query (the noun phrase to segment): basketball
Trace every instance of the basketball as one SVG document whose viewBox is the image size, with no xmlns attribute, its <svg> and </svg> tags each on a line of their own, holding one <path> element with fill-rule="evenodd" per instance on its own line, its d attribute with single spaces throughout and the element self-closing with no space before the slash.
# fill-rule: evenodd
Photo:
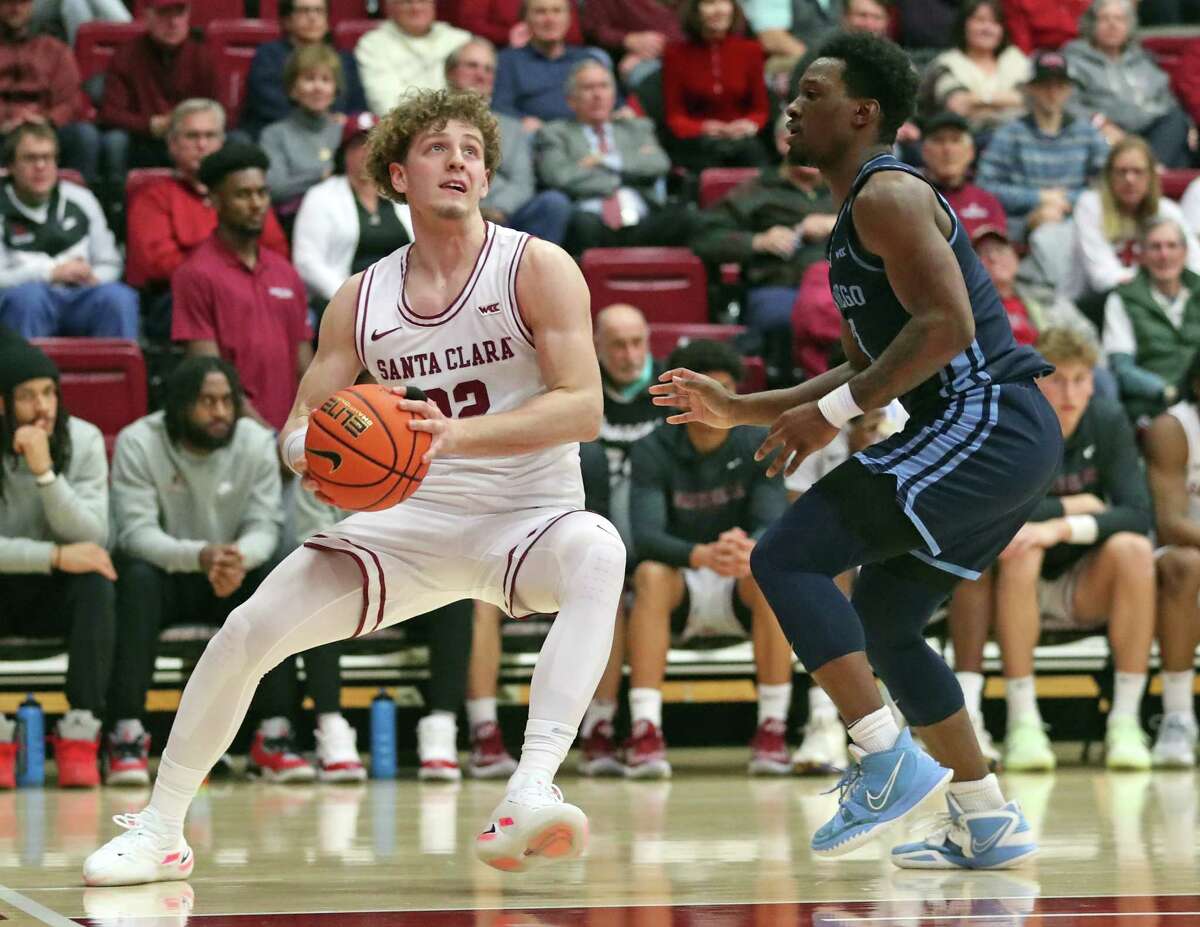
<svg viewBox="0 0 1200 927">
<path fill-rule="evenodd" d="M 310 414 L 305 446 L 308 474 L 321 483 L 321 491 L 339 508 L 356 511 L 376 511 L 388 508 L 408 498 L 420 485 L 429 467 L 421 461 L 432 440 L 428 433 L 411 430 L 408 426 L 412 414 L 397 407 L 397 396 L 388 389 L 377 385 L 361 385 L 339 390 Z"/>
</svg>

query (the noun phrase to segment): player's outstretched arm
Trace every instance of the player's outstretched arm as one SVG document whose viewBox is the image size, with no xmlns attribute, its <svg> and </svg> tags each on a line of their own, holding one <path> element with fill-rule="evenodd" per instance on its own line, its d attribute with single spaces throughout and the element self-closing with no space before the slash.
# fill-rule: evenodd
<svg viewBox="0 0 1200 927">
<path fill-rule="evenodd" d="M 311 409 L 338 390 L 353 385 L 362 368 L 354 343 L 354 320 L 361 274 L 356 274 L 342 284 L 328 305 L 322 318 L 318 349 L 300 381 L 297 396 L 287 422 L 280 434 L 281 453 L 285 462 L 295 468 L 303 462 L 303 443 L 299 442 L 299 449 L 288 447 L 288 438 L 306 426 Z"/>
<path fill-rule="evenodd" d="M 448 456 L 505 456 L 526 453 L 565 443 L 591 441 L 598 434 L 604 410 L 599 367 L 592 339 L 590 294 L 576 263 L 559 247 L 538 239 L 530 239 L 521 261 L 515 284 L 519 308 L 532 333 L 541 374 L 548 390 L 511 411 L 462 419 L 448 419 L 431 403 L 401 399 L 399 405 L 426 418 L 409 424 L 411 428 L 434 434 L 428 458 Z"/>
<path fill-rule="evenodd" d="M 953 250 L 946 239 L 950 222 L 929 185 L 902 172 L 886 171 L 872 177 L 857 196 L 853 208 L 854 226 L 863 245 L 883 260 L 888 281 L 910 318 L 886 349 L 849 383 L 857 407 L 866 410 L 882 407 L 933 376 L 970 345 L 974 337 L 974 320 L 966 287 Z"/>
</svg>

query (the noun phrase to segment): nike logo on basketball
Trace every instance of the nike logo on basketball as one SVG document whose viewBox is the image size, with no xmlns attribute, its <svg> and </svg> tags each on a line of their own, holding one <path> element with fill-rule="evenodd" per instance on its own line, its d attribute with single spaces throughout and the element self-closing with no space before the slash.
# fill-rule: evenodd
<svg viewBox="0 0 1200 927">
<path fill-rule="evenodd" d="M 499 313 L 500 309 L 499 302 L 477 307 L 479 313 L 483 315 Z"/>
<path fill-rule="evenodd" d="M 869 789 L 866 790 L 866 800 L 870 809 L 874 811 L 881 811 L 887 804 L 897 781 L 898 776 L 906 756 L 902 754 L 892 771 L 889 778 L 881 792 L 873 795 Z"/>
<path fill-rule="evenodd" d="M 331 463 L 330 472 L 336 472 L 342 464 L 342 457 L 339 453 L 332 451 L 317 449 L 310 449 L 306 452 L 313 455 L 327 460 Z"/>
<path fill-rule="evenodd" d="M 1002 823 L 991 836 L 984 840 L 980 841 L 973 837 L 971 843 L 971 851 L 973 855 L 978 856 L 985 854 L 993 848 L 1007 831 L 1008 827 L 1008 823 Z"/>
<path fill-rule="evenodd" d="M 402 328 L 404 326 L 397 326 L 397 327 L 381 332 L 377 330 L 374 330 L 371 335 L 371 341 L 374 342 Z"/>
</svg>

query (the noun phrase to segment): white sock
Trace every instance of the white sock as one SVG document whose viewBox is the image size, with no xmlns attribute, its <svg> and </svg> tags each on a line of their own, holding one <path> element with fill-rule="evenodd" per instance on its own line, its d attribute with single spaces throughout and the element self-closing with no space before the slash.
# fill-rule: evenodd
<svg viewBox="0 0 1200 927">
<path fill-rule="evenodd" d="M 990 774 L 979 780 L 962 782 L 954 781 L 950 783 L 949 790 L 964 811 L 987 811 L 1002 808 L 1006 803 L 999 786 L 998 780 L 995 774 Z"/>
<path fill-rule="evenodd" d="M 559 722 L 533 719 L 529 719 L 526 726 L 524 740 L 518 767 L 509 780 L 507 788 L 511 791 L 523 785 L 535 782 L 550 784 L 566 756 L 577 734 L 576 729 Z"/>
<path fill-rule="evenodd" d="M 649 721 L 657 728 L 661 730 L 662 724 L 662 695 L 660 689 L 648 688 L 630 688 L 629 697 L 632 723 L 636 725 L 639 721 Z"/>
<path fill-rule="evenodd" d="M 190 804 L 203 782 L 208 771 L 192 769 L 175 763 L 165 752 L 160 761 L 149 806 L 156 812 L 165 829 L 166 835 L 177 840 L 182 837 L 184 819 Z"/>
<path fill-rule="evenodd" d="M 963 693 L 965 706 L 972 717 L 978 716 L 981 712 L 981 704 L 984 685 L 984 677 L 982 673 L 967 671 L 954 673 Z"/>
<path fill-rule="evenodd" d="M 1109 723 L 1120 717 L 1138 717 L 1142 699 L 1147 684 L 1147 673 L 1115 672 L 1115 678 L 1113 702 L 1109 714 Z"/>
<path fill-rule="evenodd" d="M 776 720 L 786 722 L 790 706 L 792 691 L 792 683 L 771 685 L 767 684 L 759 684 L 757 688 L 758 700 L 758 725 L 767 720 Z"/>
<path fill-rule="evenodd" d="M 602 722 L 613 722 L 617 709 L 617 701 L 611 700 L 593 699 L 589 704 L 580 727 L 580 735 L 585 738 L 590 736 L 596 725 Z"/>
<path fill-rule="evenodd" d="M 1006 686 L 1007 721 L 1010 728 L 1017 720 L 1028 717 L 1036 717 L 1040 724 L 1041 718 L 1037 702 L 1035 679 L 1031 676 L 1007 678 L 1005 682 Z"/>
<path fill-rule="evenodd" d="M 850 725 L 848 730 L 851 737 L 858 746 L 867 753 L 875 753 L 890 750 L 895 744 L 900 735 L 900 730 L 890 709 L 885 705 Z"/>
<path fill-rule="evenodd" d="M 476 730 L 480 725 L 490 723 L 494 724 L 498 723 L 497 698 L 494 696 L 469 699 L 465 702 L 468 721 L 471 731 Z"/>
<path fill-rule="evenodd" d="M 1189 669 L 1181 672 L 1161 672 L 1163 708 L 1165 714 L 1184 714 L 1195 719 L 1194 698 L 1194 670 Z"/>
<path fill-rule="evenodd" d="M 144 728 L 140 719 L 133 719 L 122 719 L 117 721 L 114 732 L 118 741 L 125 742 L 135 741 L 144 735 Z"/>
<path fill-rule="evenodd" d="M 814 683 L 809 687 L 808 698 L 809 713 L 808 720 L 810 724 L 825 722 L 836 721 L 838 717 L 837 709 L 832 700 L 822 687 Z"/>
</svg>

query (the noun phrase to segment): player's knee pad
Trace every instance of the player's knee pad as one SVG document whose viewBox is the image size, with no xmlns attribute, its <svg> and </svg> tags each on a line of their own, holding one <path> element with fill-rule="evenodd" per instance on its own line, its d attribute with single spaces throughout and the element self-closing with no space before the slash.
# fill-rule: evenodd
<svg viewBox="0 0 1200 927">
<path fill-rule="evenodd" d="M 562 516 L 526 552 L 525 561 L 514 584 L 514 597 L 524 609 L 536 612 L 558 612 L 569 596 L 579 595 L 611 602 L 614 613 L 624 581 L 626 549 L 617 531 L 608 520 L 592 512 L 578 511 Z"/>
</svg>

